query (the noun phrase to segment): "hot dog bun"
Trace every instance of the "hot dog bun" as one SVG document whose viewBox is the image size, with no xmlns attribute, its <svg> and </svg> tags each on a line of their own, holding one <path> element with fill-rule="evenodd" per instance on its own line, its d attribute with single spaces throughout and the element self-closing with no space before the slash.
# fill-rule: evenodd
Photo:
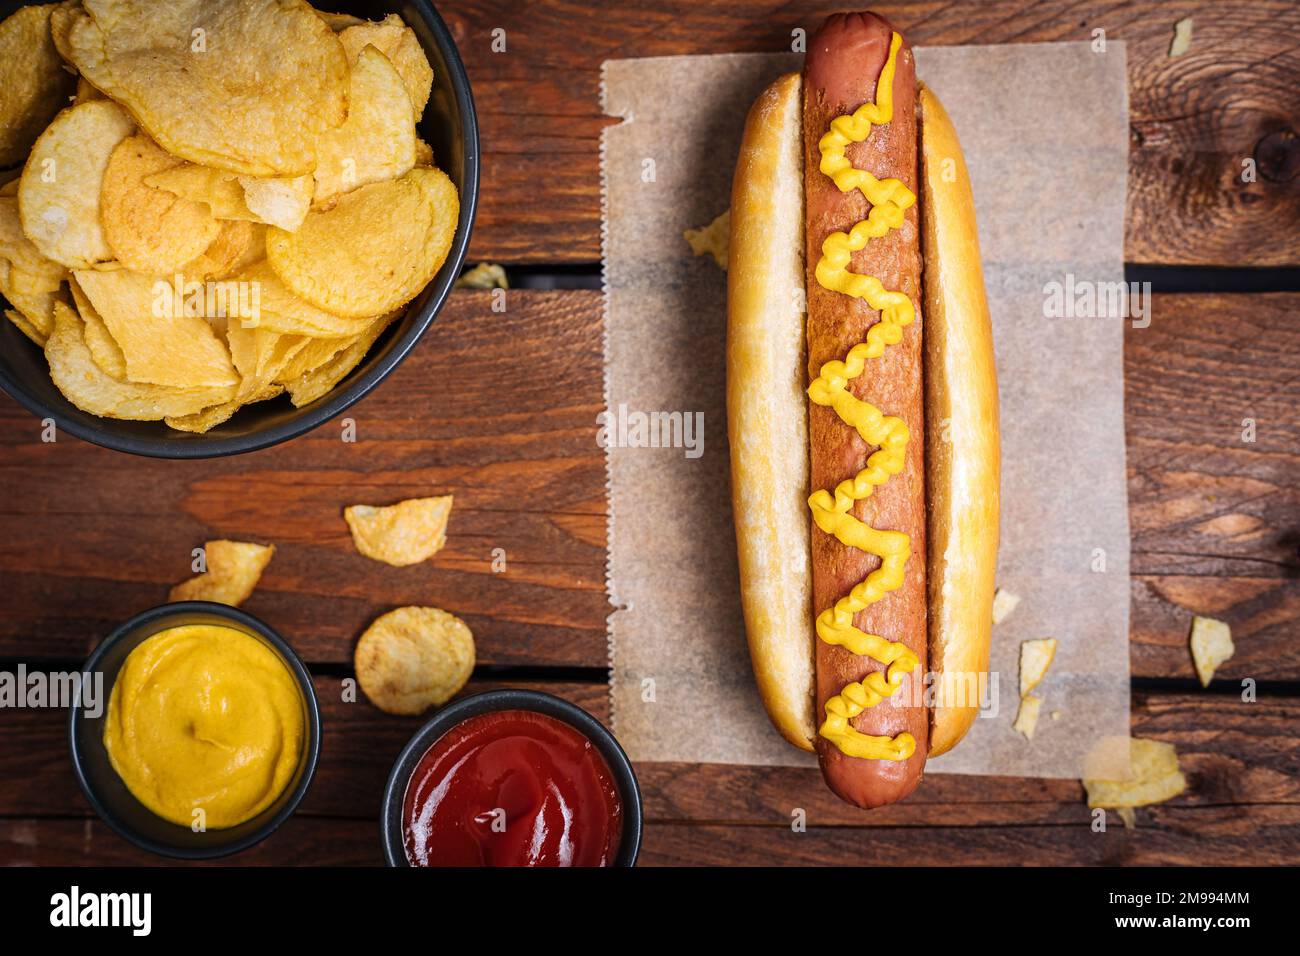
<svg viewBox="0 0 1300 956">
<path fill-rule="evenodd" d="M 806 499 L 809 493 L 806 378 L 805 366 L 801 75 L 788 73 L 759 95 L 748 115 L 733 187 L 728 272 L 727 399 L 734 517 L 737 538 L 743 612 L 755 678 L 767 712 L 783 737 L 799 748 L 812 751 L 814 662 L 812 637 L 811 566 Z"/>
<path fill-rule="evenodd" d="M 931 723 L 930 754 L 937 755 L 950 750 L 966 733 L 978 712 L 975 680 L 988 671 L 999 528 L 1000 450 L 997 385 L 990 320 L 985 294 L 971 185 L 957 134 L 938 97 L 922 83 L 920 93 L 922 187 L 921 191 L 924 304 L 926 319 L 925 364 L 927 435 L 926 461 L 929 549 L 930 666 L 939 676 Z"/>
<path fill-rule="evenodd" d="M 810 751 L 817 740 L 814 609 L 807 500 L 810 490 L 808 463 L 807 334 L 802 307 L 805 295 L 802 83 L 794 74 L 782 77 L 762 93 L 749 113 L 733 186 L 728 284 L 728 416 L 742 603 L 755 678 L 767 712 L 780 733 L 793 744 Z M 970 186 L 955 130 L 934 93 L 922 85 L 918 90 L 920 181 L 918 189 L 923 269 L 920 311 L 924 316 L 926 550 L 910 559 L 925 558 L 930 666 L 942 691 L 930 713 L 930 753 L 946 752 L 965 734 L 978 710 L 973 696 L 952 698 L 987 670 L 998 528 L 999 461 L 996 378 Z"/>
</svg>

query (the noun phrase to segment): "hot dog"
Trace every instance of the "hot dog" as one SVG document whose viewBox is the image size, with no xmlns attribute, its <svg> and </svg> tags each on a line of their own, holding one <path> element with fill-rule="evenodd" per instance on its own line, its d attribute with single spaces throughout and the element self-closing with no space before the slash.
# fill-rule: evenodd
<svg viewBox="0 0 1300 956">
<path fill-rule="evenodd" d="M 881 16 L 853 13 L 832 15 L 810 41 L 803 74 L 780 77 L 750 110 L 733 184 L 728 301 L 728 417 L 742 602 L 756 681 L 770 717 L 788 741 L 816 752 L 829 788 L 850 803 L 869 808 L 903 799 L 919 782 L 927 757 L 950 749 L 967 731 L 978 708 L 978 675 L 987 670 L 997 541 L 999 464 L 996 380 L 969 182 L 955 133 L 937 97 L 916 82 L 914 57 L 904 39 Z"/>
</svg>

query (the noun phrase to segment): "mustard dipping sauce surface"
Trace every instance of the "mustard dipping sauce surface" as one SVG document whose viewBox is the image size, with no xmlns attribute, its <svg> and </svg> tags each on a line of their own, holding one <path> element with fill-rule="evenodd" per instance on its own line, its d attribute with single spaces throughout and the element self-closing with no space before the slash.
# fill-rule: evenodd
<svg viewBox="0 0 1300 956">
<path fill-rule="evenodd" d="M 171 822 L 191 828 L 201 808 L 206 829 L 230 828 L 254 817 L 276 800 L 293 778 L 301 759 L 305 720 L 303 696 L 295 678 L 278 654 L 259 640 L 234 628 L 212 625 L 186 625 L 167 629 L 148 638 L 129 654 L 112 686 L 103 740 L 112 765 L 133 795 L 155 814 Z"/>
</svg>

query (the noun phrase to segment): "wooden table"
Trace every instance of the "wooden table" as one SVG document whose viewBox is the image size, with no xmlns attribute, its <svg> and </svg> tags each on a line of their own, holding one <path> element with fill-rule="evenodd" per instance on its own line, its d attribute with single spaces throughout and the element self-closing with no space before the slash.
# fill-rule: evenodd
<svg viewBox="0 0 1300 956">
<path fill-rule="evenodd" d="M 1005 3 L 881 5 L 917 45 L 1088 40 L 1096 28 L 1128 44 L 1132 140 L 1127 255 L 1135 273 L 1155 279 L 1154 323 L 1126 339 L 1127 443 L 1132 531 L 1133 733 L 1175 743 L 1191 786 L 1182 798 L 1138 813 L 1138 829 L 1093 833 L 1077 781 L 931 776 L 907 802 L 865 816 L 838 802 L 808 770 L 640 764 L 647 816 L 643 864 L 845 863 L 864 860 L 906 863 L 1293 863 L 1300 851 L 1300 489 L 1300 298 L 1293 269 L 1300 262 L 1299 11 L 1292 3 Z M 286 634 L 314 671 L 326 725 L 321 766 L 299 814 L 237 863 L 379 864 L 379 795 L 395 755 L 419 723 L 341 700 L 355 639 L 371 619 L 395 605 L 427 602 L 462 614 L 476 634 L 480 662 L 468 691 L 503 685 L 545 688 L 606 715 L 605 471 L 593 424 L 601 406 L 601 298 L 594 288 L 510 291 L 505 314 L 492 312 L 486 293 L 461 291 L 405 364 L 353 411 L 359 440 L 342 444 L 337 421 L 275 449 L 225 460 L 167 463 L 112 453 L 69 438 L 43 444 L 36 419 L 1 397 L 0 666 L 76 667 L 115 623 L 166 598 L 168 586 L 188 576 L 189 549 L 217 536 L 273 543 L 279 550 L 246 608 Z M 792 27 L 812 28 L 835 3 L 663 0 L 658 4 L 516 3 L 442 3 L 473 78 L 482 127 L 485 175 L 472 258 L 503 262 L 532 284 L 592 285 L 599 263 L 599 65 L 610 57 L 785 49 Z M 71 775 L 62 711 L 0 711 L 0 863 L 152 863 L 96 820 Z M 447 548 L 430 563 L 394 570 L 356 555 L 340 513 L 344 504 L 452 492 L 456 502 Z M 1185 641 L 1192 612 L 1230 621 L 1238 650 L 1208 691 L 1195 681 Z M 1194 17 L 1194 44 L 1184 57 L 1166 56 L 1174 20 Z M 501 402 L 500 357 L 523 370 Z M 808 832 L 791 833 L 792 808 L 808 810 Z M 1239 680 L 1258 681 L 1258 701 L 1241 702 Z M 491 52 L 491 30 L 506 30 L 507 52 Z M 506 573 L 492 572 L 493 549 L 506 549 Z M 1256 181 L 1241 183 L 1242 160 L 1255 159 Z M 1242 419 L 1256 419 L 1256 441 L 1242 442 Z M 1237 267 L 1209 278 L 1194 268 Z"/>
</svg>

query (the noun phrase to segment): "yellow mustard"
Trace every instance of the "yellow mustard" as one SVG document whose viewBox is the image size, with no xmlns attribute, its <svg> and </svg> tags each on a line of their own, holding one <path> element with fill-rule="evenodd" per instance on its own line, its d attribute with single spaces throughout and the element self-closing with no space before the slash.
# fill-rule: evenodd
<svg viewBox="0 0 1300 956">
<path fill-rule="evenodd" d="M 304 697 L 294 677 L 276 653 L 254 637 L 229 627 L 194 624 L 168 628 L 148 638 L 129 653 L 113 686 L 105 722 L 104 741 L 111 764 L 133 795 L 156 815 L 181 826 L 220 829 L 239 825 L 271 805 L 287 787 L 300 764 L 305 728 Z"/>
<path fill-rule="evenodd" d="M 895 693 L 920 661 L 906 645 L 861 631 L 852 624 L 854 615 L 902 585 L 911 542 L 905 533 L 874 529 L 850 514 L 851 507 L 902 470 L 910 431 L 904 422 L 849 394 L 847 384 L 865 370 L 866 360 L 881 357 L 887 345 L 896 344 L 915 315 L 910 297 L 901 292 L 886 290 L 878 278 L 848 271 L 851 254 L 903 224 L 905 211 L 915 203 L 917 197 L 898 179 L 879 180 L 866 171 L 853 168 L 844 153 L 848 143 L 865 141 L 874 126 L 888 124 L 893 118 L 892 87 L 901 36 L 895 32 L 877 87 L 877 102 L 863 104 L 851 115 L 837 117 L 819 143 L 821 172 L 832 178 L 841 193 L 859 189 L 872 205 L 868 218 L 855 224 L 849 233 L 835 232 L 825 239 L 815 274 L 823 288 L 865 300 L 882 318 L 868 330 L 866 341 L 853 347 L 843 361 L 827 361 L 807 390 L 812 402 L 833 408 L 840 419 L 855 428 L 864 441 L 877 448 L 859 473 L 836 486 L 834 494 L 822 488 L 808 498 L 815 525 L 844 544 L 877 555 L 883 563 L 815 621 L 819 639 L 887 665 L 886 671 L 872 673 L 862 682 L 849 684 L 826 702 L 826 718 L 818 733 L 847 755 L 866 759 L 908 760 L 917 743 L 909 732 L 894 737 L 866 735 L 849 726 L 850 719 Z"/>
</svg>

